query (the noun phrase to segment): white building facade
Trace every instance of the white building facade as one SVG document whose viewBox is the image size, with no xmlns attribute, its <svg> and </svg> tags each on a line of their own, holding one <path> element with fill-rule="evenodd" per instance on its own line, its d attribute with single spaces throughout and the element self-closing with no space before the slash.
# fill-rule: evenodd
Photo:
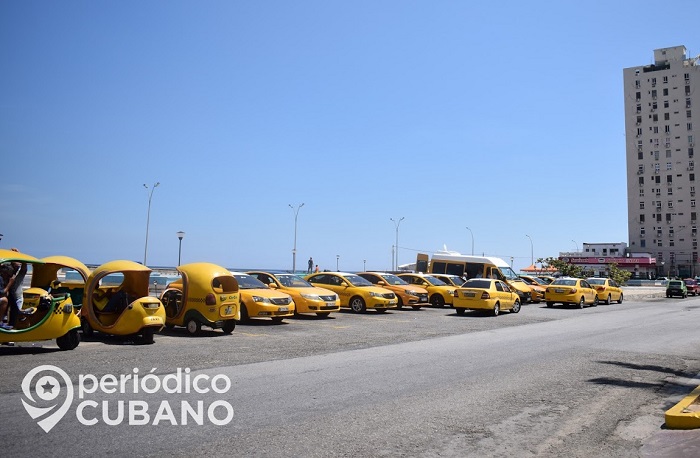
<svg viewBox="0 0 700 458">
<path fill-rule="evenodd" d="M 696 188 L 700 190 L 700 176 L 696 179 L 694 150 L 700 137 L 700 63 L 698 57 L 689 58 L 684 45 L 654 50 L 654 64 L 623 68 L 627 175 L 629 252 L 631 256 L 649 253 L 655 260 L 656 276 L 673 276 L 688 277 L 698 275 L 698 210 Z"/>
<path fill-rule="evenodd" d="M 609 277 L 609 265 L 614 264 L 620 269 L 629 271 L 635 279 L 652 279 L 657 277 L 657 268 L 656 259 L 649 253 L 630 253 L 627 244 L 623 242 L 616 243 L 583 243 L 581 252 L 559 252 L 559 259 L 569 263 L 578 265 L 595 277 Z"/>
</svg>

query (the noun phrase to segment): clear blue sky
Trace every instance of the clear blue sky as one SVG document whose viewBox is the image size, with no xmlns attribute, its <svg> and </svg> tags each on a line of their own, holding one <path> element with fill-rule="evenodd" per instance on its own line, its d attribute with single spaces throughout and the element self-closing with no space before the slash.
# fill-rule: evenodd
<svg viewBox="0 0 700 458">
<path fill-rule="evenodd" d="M 406 217 L 399 229 L 399 263 L 412 262 L 417 251 L 433 252 L 444 247 L 469 254 L 473 230 L 475 252 L 514 259 L 516 269 L 530 264 L 532 236 L 535 258 L 555 256 L 585 242 L 627 242 L 625 154 L 622 68 L 651 63 L 654 49 L 685 44 L 691 56 L 700 54 L 697 1 L 496 2 L 375 0 L 367 1 L 4 1 L 0 2 L 0 71 L 1 247 L 15 246 L 38 257 L 63 253 L 89 263 L 143 258 L 149 186 L 158 181 L 151 207 L 148 265 L 176 265 L 178 250 L 177 230 L 185 231 L 181 262 L 208 261 L 231 267 L 291 268 L 295 214 L 287 205 L 305 203 L 298 216 L 297 267 L 302 269 L 311 255 L 322 268 L 335 268 L 337 254 L 343 270 L 388 269 L 396 231 L 390 218 Z"/>
</svg>

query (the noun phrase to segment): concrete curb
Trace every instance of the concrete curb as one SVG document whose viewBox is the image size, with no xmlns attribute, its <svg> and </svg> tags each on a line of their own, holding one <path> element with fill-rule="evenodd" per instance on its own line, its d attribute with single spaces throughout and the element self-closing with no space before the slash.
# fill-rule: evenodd
<svg viewBox="0 0 700 458">
<path fill-rule="evenodd" d="M 673 429 L 693 429 L 700 428 L 700 385 L 693 391 L 665 413 L 665 419 L 666 427 Z"/>
</svg>

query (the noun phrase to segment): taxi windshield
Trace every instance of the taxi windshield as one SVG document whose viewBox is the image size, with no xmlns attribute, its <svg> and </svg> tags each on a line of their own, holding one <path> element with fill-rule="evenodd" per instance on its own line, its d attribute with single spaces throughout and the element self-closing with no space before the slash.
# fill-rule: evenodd
<svg viewBox="0 0 700 458">
<path fill-rule="evenodd" d="M 519 276 L 509 267 L 499 267 L 500 270 L 507 280 L 519 279 Z"/>
<path fill-rule="evenodd" d="M 404 285 L 408 285 L 408 283 L 402 279 L 395 275 L 391 274 L 386 274 L 388 275 L 383 275 L 382 277 L 385 282 L 390 285 L 399 285 L 403 286 Z"/>
<path fill-rule="evenodd" d="M 313 285 L 301 278 L 295 275 L 291 274 L 279 274 L 275 276 L 283 286 L 288 287 L 313 287 Z"/>
<path fill-rule="evenodd" d="M 249 275 L 243 274 L 234 274 L 234 278 L 235 277 L 239 284 L 240 289 L 269 289 L 269 287 L 257 279 Z"/>
<path fill-rule="evenodd" d="M 344 276 L 346 280 L 350 282 L 352 285 L 360 287 L 369 286 L 373 286 L 373 284 L 367 280 L 362 277 L 358 276 L 359 275 L 349 274 L 351 275 L 346 275 Z"/>
<path fill-rule="evenodd" d="M 431 276 L 424 276 L 423 278 L 427 281 L 434 286 L 438 286 L 447 285 L 445 282 L 435 277 Z"/>
<path fill-rule="evenodd" d="M 567 286 L 576 286 L 577 284 L 577 280 L 573 279 L 557 279 L 551 283 L 550 286 L 560 285 Z"/>
<path fill-rule="evenodd" d="M 605 285 L 605 279 L 599 278 L 592 278 L 588 279 L 588 281 L 589 284 L 600 285 Z"/>
</svg>

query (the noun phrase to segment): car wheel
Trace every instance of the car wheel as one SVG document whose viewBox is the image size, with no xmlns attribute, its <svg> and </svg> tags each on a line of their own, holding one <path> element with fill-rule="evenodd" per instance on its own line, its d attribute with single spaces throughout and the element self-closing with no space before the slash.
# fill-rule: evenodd
<svg viewBox="0 0 700 458">
<path fill-rule="evenodd" d="M 606 305 L 608 305 L 612 304 L 612 301 L 611 294 L 608 294 L 607 299 L 605 302 Z"/>
<path fill-rule="evenodd" d="M 185 326 L 188 333 L 189 334 L 193 336 L 199 334 L 199 333 L 201 329 L 201 324 L 197 321 L 193 319 L 189 319 L 186 323 Z"/>
<path fill-rule="evenodd" d="M 494 306 L 493 310 L 492 312 L 493 316 L 498 316 L 498 315 L 500 311 L 500 304 L 497 302 Z"/>
<path fill-rule="evenodd" d="M 398 309 L 402 309 L 403 305 L 403 302 L 400 296 L 397 295 L 398 302 L 397 303 L 397 307 Z"/>
<path fill-rule="evenodd" d="M 226 320 L 223 325 L 222 328 L 224 334 L 231 334 L 234 330 L 236 325 L 235 320 L 231 319 L 232 320 Z"/>
<path fill-rule="evenodd" d="M 154 343 L 154 340 L 155 328 L 151 327 L 148 327 L 143 329 L 142 334 L 142 340 L 144 344 L 149 344 L 149 345 Z"/>
<path fill-rule="evenodd" d="M 551 307 L 550 308 L 554 306 L 554 302 L 548 301 L 546 303 L 547 307 Z"/>
<path fill-rule="evenodd" d="M 517 299 L 516 299 L 511 310 L 511 313 L 517 313 L 520 311 L 521 307 L 520 301 Z"/>
<path fill-rule="evenodd" d="M 594 296 L 594 300 L 592 306 L 594 306 L 594 307 L 599 305 L 599 300 L 597 296 L 598 295 Z"/>
<path fill-rule="evenodd" d="M 81 327 L 82 333 L 86 336 L 90 337 L 94 334 L 94 330 L 93 329 L 90 325 L 86 318 L 82 317 L 84 318 L 81 318 Z"/>
<path fill-rule="evenodd" d="M 60 337 L 56 339 L 57 346 L 62 350 L 73 350 L 79 345 L 80 341 L 80 337 L 77 329 L 72 329 L 67 333 Z"/>
<path fill-rule="evenodd" d="M 358 313 L 362 313 L 366 312 L 366 306 L 365 302 L 361 297 L 357 296 L 354 297 L 350 299 L 350 307 L 353 312 Z"/>
<path fill-rule="evenodd" d="M 466 309 L 462 308 L 455 308 L 457 315 L 461 315 L 460 316 L 465 314 Z"/>
<path fill-rule="evenodd" d="M 431 304 L 435 307 L 440 308 L 444 307 L 445 303 L 444 298 L 439 294 L 434 294 L 430 299 Z"/>
<path fill-rule="evenodd" d="M 240 312 L 241 318 L 241 322 L 248 322 L 250 319 L 247 309 L 248 308 L 244 305 L 246 304 L 241 303 L 241 308 Z"/>
<path fill-rule="evenodd" d="M 618 304 L 622 304 L 623 300 L 623 294 L 621 293 L 618 301 L 617 302 Z"/>
<path fill-rule="evenodd" d="M 585 305 L 585 299 L 582 295 L 578 304 L 578 307 L 581 309 L 583 309 Z"/>
</svg>

